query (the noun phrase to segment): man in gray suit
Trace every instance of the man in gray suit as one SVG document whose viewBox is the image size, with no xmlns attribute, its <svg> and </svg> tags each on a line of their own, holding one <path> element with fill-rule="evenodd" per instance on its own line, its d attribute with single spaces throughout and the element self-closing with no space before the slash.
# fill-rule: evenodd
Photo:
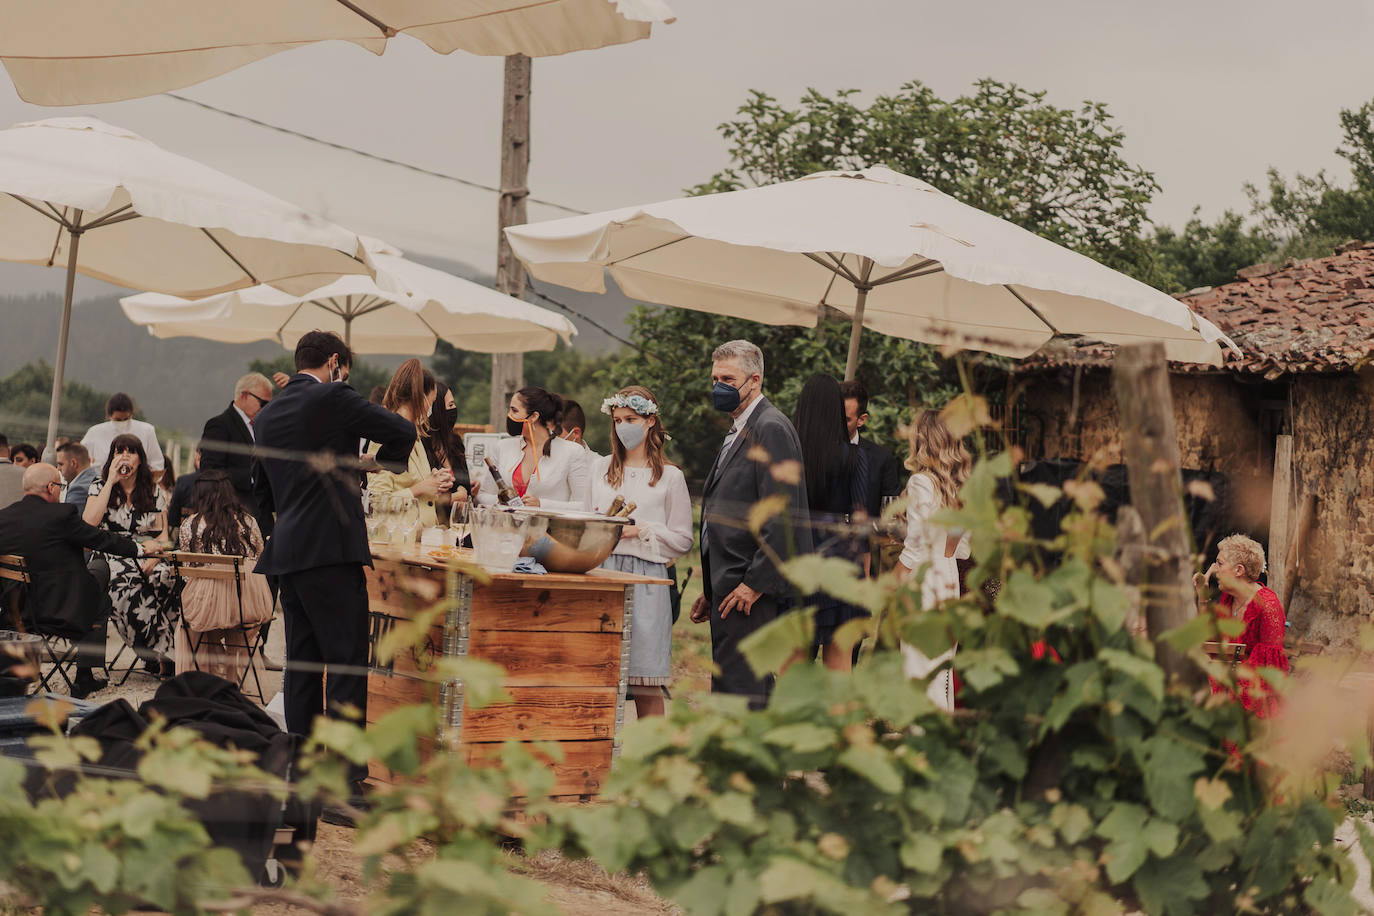
<svg viewBox="0 0 1374 916">
<path fill-rule="evenodd" d="M 713 691 L 746 695 L 752 708 L 765 706 L 773 679 L 757 677 L 739 650 L 739 642 L 789 608 L 791 589 L 773 560 L 811 551 L 800 441 L 789 419 L 762 396 L 763 354 L 755 344 L 739 339 L 719 346 L 712 355 L 713 406 L 731 415 L 733 422 L 708 475 L 703 496 L 700 538 L 704 591 L 691 610 L 692 621 L 710 621 L 713 658 L 719 670 L 712 683 Z M 763 525 L 757 538 L 750 530 L 746 519 L 752 505 L 776 493 L 785 496 L 786 505 Z"/>
</svg>

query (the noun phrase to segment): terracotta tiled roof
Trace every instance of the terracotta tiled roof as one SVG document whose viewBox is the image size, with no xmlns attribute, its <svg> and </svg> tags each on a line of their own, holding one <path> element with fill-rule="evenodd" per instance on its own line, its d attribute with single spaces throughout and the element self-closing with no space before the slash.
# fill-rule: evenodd
<svg viewBox="0 0 1374 916">
<path fill-rule="evenodd" d="M 1346 371 L 1374 357 L 1374 244 L 1354 242 L 1341 247 L 1333 256 L 1296 262 L 1283 267 L 1264 264 L 1242 269 L 1237 280 L 1219 287 L 1198 289 L 1178 297 L 1229 335 L 1244 353 L 1243 357 L 1226 354 L 1225 369 L 1273 378 L 1292 373 L 1317 373 Z M 1112 348 L 1101 343 L 1083 342 L 1056 342 L 1023 361 L 1021 371 L 1068 366 L 1110 366 Z M 1212 367 L 1178 363 L 1174 368 L 1185 371 L 1205 371 Z"/>
</svg>

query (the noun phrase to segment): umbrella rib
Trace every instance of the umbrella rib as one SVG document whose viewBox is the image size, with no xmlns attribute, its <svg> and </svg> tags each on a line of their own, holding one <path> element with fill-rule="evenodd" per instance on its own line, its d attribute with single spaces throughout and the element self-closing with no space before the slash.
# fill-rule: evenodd
<svg viewBox="0 0 1374 916">
<path fill-rule="evenodd" d="M 338 3 L 376 27 L 381 30 L 386 38 L 391 38 L 396 36 L 397 30 L 388 26 L 358 6 L 348 0 L 336 0 Z"/>
<path fill-rule="evenodd" d="M 856 288 L 862 286 L 865 282 L 846 265 L 843 263 L 843 255 L 837 255 L 833 252 L 825 253 L 831 258 L 835 266 L 834 268 L 850 281 Z"/>
<path fill-rule="evenodd" d="M 1010 284 L 1003 284 L 1004 288 L 1024 306 L 1037 318 L 1048 327 L 1054 335 L 1058 336 L 1062 333 L 1044 316 L 1042 312 L 1033 305 L 1023 296 L 1013 289 Z"/>
<path fill-rule="evenodd" d="M 55 215 L 51 215 L 40 207 L 21 196 L 8 192 L 6 192 L 9 197 L 35 211 L 45 218 L 56 221 L 61 225 L 66 226 L 66 219 L 52 207 L 51 204 L 45 203 Z"/>
<path fill-rule="evenodd" d="M 900 269 L 883 277 L 872 281 L 875 286 L 894 282 L 914 276 L 923 276 L 943 270 L 943 266 L 933 259 L 926 259 L 908 267 Z M 934 270 L 925 270 L 933 265 Z"/>
<path fill-rule="evenodd" d="M 202 227 L 201 231 L 208 238 L 252 281 L 254 285 L 258 285 L 261 281 L 218 240 L 213 236 L 209 230 Z"/>
<path fill-rule="evenodd" d="M 132 204 L 127 204 L 93 221 L 82 228 L 88 230 L 129 220 L 137 217 L 140 215 L 132 211 Z"/>
<path fill-rule="evenodd" d="M 280 343 L 282 340 L 282 334 L 285 328 L 307 302 L 298 302 L 291 312 L 278 327 L 275 333 Z"/>
<path fill-rule="evenodd" d="M 630 260 L 695 237 L 688 234 L 645 250 L 636 252 L 620 259 L 607 262 L 606 267 L 612 267 Z"/>
</svg>

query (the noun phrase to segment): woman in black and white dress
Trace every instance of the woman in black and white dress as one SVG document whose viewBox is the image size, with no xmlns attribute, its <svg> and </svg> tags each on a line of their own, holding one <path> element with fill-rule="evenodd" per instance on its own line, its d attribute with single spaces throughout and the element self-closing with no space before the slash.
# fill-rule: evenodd
<svg viewBox="0 0 1374 916">
<path fill-rule="evenodd" d="M 109 592 L 113 606 L 111 620 L 122 639 L 140 656 L 150 672 L 165 676 L 172 675 L 173 617 L 170 606 L 173 584 L 170 568 L 155 557 L 133 558 L 104 555 L 110 569 Z M 115 437 L 100 476 L 92 485 L 82 517 L 89 524 L 139 540 L 153 538 L 168 546 L 166 527 L 167 497 L 155 483 L 147 464 L 143 444 L 137 436 L 126 434 Z"/>
</svg>

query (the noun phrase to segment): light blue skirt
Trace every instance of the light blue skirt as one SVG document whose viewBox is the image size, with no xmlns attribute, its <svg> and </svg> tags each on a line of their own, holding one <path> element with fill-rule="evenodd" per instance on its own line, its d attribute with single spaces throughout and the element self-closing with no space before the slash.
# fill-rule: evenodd
<svg viewBox="0 0 1374 916">
<path fill-rule="evenodd" d="M 670 666 L 672 621 L 669 588 L 664 585 L 634 585 L 629 670 L 629 682 L 636 685 L 665 686 L 670 683 Z M 664 564 L 650 562 L 635 556 L 613 554 L 603 564 L 603 568 L 654 578 L 669 578 Z"/>
</svg>

